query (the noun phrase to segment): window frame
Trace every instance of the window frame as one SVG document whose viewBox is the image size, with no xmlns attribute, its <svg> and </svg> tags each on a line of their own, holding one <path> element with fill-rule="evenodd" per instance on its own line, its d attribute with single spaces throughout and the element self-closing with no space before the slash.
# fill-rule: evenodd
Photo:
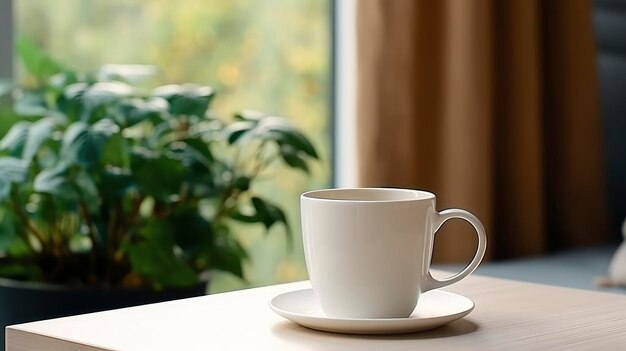
<svg viewBox="0 0 626 351">
<path fill-rule="evenodd" d="M 332 135 L 331 147 L 332 153 L 331 173 L 332 175 L 331 184 L 336 187 L 358 187 L 358 156 L 356 122 L 356 93 L 358 84 L 357 73 L 356 44 L 356 0 L 332 0 L 331 31 L 332 55 L 330 72 L 332 84 L 330 100 L 332 109 L 330 120 Z"/>
<path fill-rule="evenodd" d="M 14 21 L 13 16 L 13 0 L 0 0 L 0 78 L 7 79 L 13 79 L 13 56 L 14 58 L 13 39 L 14 30 L 13 23 Z"/>
</svg>

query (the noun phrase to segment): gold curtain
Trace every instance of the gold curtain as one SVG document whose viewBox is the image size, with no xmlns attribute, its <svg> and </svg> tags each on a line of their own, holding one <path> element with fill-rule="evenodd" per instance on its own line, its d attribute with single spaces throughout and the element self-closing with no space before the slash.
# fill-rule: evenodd
<svg viewBox="0 0 626 351">
<path fill-rule="evenodd" d="M 425 189 L 436 192 L 439 208 L 460 207 L 470 210 L 483 221 L 490 239 L 488 257 L 493 259 L 537 255 L 548 250 L 604 243 L 608 237 L 607 215 L 593 31 L 591 0 L 446 0 L 361 0 L 357 2 L 358 70 L 358 111 L 359 181 L 361 186 L 389 186 Z M 438 261 L 466 261 L 474 251 L 474 239 L 468 225 L 455 222 L 444 226 L 437 238 L 435 257 Z"/>
</svg>

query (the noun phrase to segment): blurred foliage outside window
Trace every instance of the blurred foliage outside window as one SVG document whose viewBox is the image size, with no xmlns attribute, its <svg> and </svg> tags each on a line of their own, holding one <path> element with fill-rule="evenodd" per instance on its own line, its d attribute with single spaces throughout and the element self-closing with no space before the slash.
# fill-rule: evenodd
<svg viewBox="0 0 626 351">
<path fill-rule="evenodd" d="M 245 283 L 225 274 L 215 274 L 210 289 L 215 292 L 239 288 L 248 285 L 264 285 L 306 278 L 299 227 L 299 194 L 309 189 L 328 187 L 330 182 L 330 58 L 331 54 L 329 0 L 234 0 L 230 1 L 164 0 L 137 1 L 121 0 L 30 0 L 15 2 L 16 34 L 36 41 L 45 51 L 67 66 L 84 71 L 93 70 L 106 63 L 143 64 L 154 65 L 158 72 L 152 84 L 181 83 L 196 83 L 212 86 L 219 96 L 212 105 L 214 112 L 222 117 L 245 108 L 287 117 L 312 139 L 323 160 L 312 167 L 310 178 L 297 171 L 286 172 L 260 185 L 255 191 L 270 196 L 284 207 L 294 231 L 293 246 L 289 245 L 278 227 L 266 235 L 262 226 L 252 228 L 242 225 L 239 233 L 250 251 L 251 259 L 245 267 L 249 282 Z M 17 77 L 24 77 L 22 68 L 18 66 Z"/>
</svg>

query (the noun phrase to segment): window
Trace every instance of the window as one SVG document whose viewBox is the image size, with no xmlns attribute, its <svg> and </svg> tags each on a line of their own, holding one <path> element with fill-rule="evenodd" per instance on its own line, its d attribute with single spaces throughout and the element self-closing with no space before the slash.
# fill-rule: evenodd
<svg viewBox="0 0 626 351">
<path fill-rule="evenodd" d="M 244 226 L 241 231 L 252 257 L 246 273 L 253 284 L 258 285 L 305 278 L 306 274 L 299 235 L 299 194 L 308 189 L 330 186 L 331 140 L 331 0 L 198 1 L 194 0 L 169 1 L 165 0 L 143 1 L 114 0 L 98 1 L 68 0 L 14 1 L 15 35 L 29 37 L 65 65 L 82 70 L 92 70 L 106 63 L 134 63 L 155 65 L 159 71 L 155 84 L 191 82 L 213 86 L 218 95 L 212 106 L 214 111 L 222 116 L 246 108 L 288 117 L 311 137 L 323 158 L 313 169 L 310 177 L 294 171 L 285 174 L 280 183 L 268 182 L 259 187 L 257 191 L 281 195 L 276 199 L 287 211 L 288 218 L 294 229 L 294 247 L 289 249 L 280 228 L 276 228 L 267 236 L 252 234 Z M 213 278 L 212 291 L 238 288 L 242 282 L 223 274 Z M 21 67 L 16 65 L 16 78 L 20 78 Z"/>
</svg>

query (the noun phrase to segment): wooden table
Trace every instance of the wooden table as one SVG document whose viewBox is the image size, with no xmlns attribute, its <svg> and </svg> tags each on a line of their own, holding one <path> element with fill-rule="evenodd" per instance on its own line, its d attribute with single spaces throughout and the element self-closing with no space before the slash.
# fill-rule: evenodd
<svg viewBox="0 0 626 351">
<path fill-rule="evenodd" d="M 476 304 L 475 310 L 466 317 L 441 328 L 421 333 L 390 336 L 363 336 L 328 333 L 303 328 L 273 313 L 268 306 L 268 301 L 277 294 L 310 286 L 307 281 L 232 292 L 164 303 L 24 324 L 7 327 L 7 351 L 65 350 L 74 351 L 116 350 L 120 351 L 201 350 L 482 350 L 611 350 L 626 349 L 626 296 L 563 288 L 483 277 L 474 275 L 447 290 L 470 297 Z"/>
</svg>

